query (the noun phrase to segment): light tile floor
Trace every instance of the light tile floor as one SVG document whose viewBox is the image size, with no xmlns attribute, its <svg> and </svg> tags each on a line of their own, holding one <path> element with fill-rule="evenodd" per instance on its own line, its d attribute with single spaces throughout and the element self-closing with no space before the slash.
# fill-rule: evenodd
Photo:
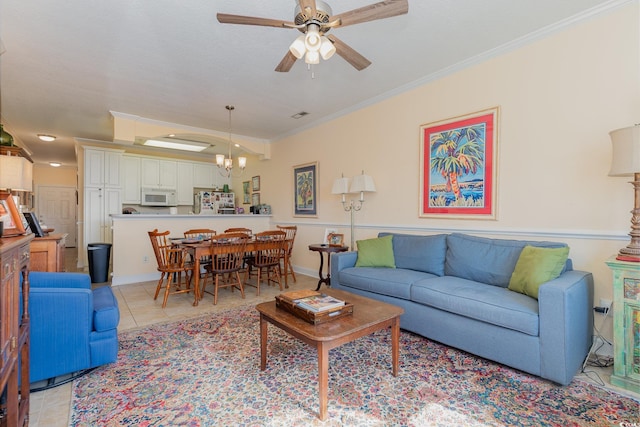
<svg viewBox="0 0 640 427">
<path fill-rule="evenodd" d="M 157 323 L 175 321 L 240 306 L 255 305 L 260 302 L 272 300 L 280 291 L 276 286 L 261 286 L 260 296 L 256 296 L 256 289 L 248 286 L 245 289 L 245 299 L 241 298 L 238 292 L 231 293 L 228 289 L 222 289 L 219 294 L 218 304 L 213 306 L 213 295 L 206 294 L 197 307 L 192 307 L 193 299 L 192 294 L 170 295 L 166 309 L 161 308 L 161 295 L 156 301 L 152 300 L 157 282 L 145 282 L 145 283 L 117 286 L 112 289 L 118 299 L 121 315 L 119 331 L 142 327 Z M 30 426 L 35 427 L 59 427 L 68 426 L 71 400 L 71 382 L 52 389 L 31 394 L 30 413 Z M 591 375 L 579 374 L 579 377 L 595 384 L 601 382 L 606 387 L 640 400 L 640 395 L 619 389 L 609 383 L 612 368 L 590 368 Z M 318 278 L 297 274 L 297 284 L 290 280 L 290 289 L 315 289 Z M 66 271 L 74 271 L 76 263 L 76 250 L 68 247 L 66 255 L 68 266 Z"/>
</svg>

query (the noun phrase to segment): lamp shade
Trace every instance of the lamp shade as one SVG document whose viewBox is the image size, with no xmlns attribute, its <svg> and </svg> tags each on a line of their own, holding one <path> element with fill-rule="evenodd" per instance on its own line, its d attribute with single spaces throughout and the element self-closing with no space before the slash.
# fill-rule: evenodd
<svg viewBox="0 0 640 427">
<path fill-rule="evenodd" d="M 349 179 L 345 177 L 342 177 L 335 180 L 332 189 L 332 194 L 344 194 L 349 193 Z"/>
<path fill-rule="evenodd" d="M 612 161 L 609 176 L 629 176 L 640 171 L 640 124 L 635 126 L 614 130 L 609 133 L 612 143 Z"/>
<path fill-rule="evenodd" d="M 32 191 L 32 165 L 26 158 L 15 156 L 8 156 L 2 155 L 0 158 L 0 188 L 17 191 Z"/>
<path fill-rule="evenodd" d="M 376 190 L 373 178 L 368 175 L 360 174 L 362 175 L 357 175 L 353 177 L 350 189 L 350 193 L 367 192 L 375 192 Z"/>
</svg>

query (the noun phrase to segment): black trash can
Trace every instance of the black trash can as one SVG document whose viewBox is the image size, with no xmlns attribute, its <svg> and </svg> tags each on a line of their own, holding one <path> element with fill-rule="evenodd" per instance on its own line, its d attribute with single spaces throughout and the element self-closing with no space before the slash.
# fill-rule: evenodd
<svg viewBox="0 0 640 427">
<path fill-rule="evenodd" d="M 108 243 L 90 243 L 87 245 L 89 269 L 92 284 L 93 283 L 102 283 L 108 281 L 108 275 L 110 259 L 110 253 L 112 244 Z"/>
</svg>

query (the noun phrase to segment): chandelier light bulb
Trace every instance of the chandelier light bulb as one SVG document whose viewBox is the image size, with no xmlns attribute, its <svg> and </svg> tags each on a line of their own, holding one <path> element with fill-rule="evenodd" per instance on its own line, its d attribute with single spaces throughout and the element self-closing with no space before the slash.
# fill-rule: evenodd
<svg viewBox="0 0 640 427">
<path fill-rule="evenodd" d="M 320 54 L 324 60 L 329 60 L 327 59 L 331 58 L 336 51 L 336 49 L 334 45 L 327 37 L 323 36 L 322 35 L 321 40 L 322 40 L 320 48 Z"/>
<path fill-rule="evenodd" d="M 320 55 L 319 52 L 315 51 L 308 51 L 306 54 L 305 58 L 305 62 L 308 64 L 319 64 Z"/>
<path fill-rule="evenodd" d="M 291 44 L 289 49 L 292 54 L 298 59 L 301 59 L 304 55 L 306 51 L 305 42 L 305 36 L 301 35 Z"/>
<path fill-rule="evenodd" d="M 318 52 L 321 46 L 321 37 L 319 31 L 319 26 L 316 24 L 309 24 L 307 28 L 307 32 L 305 38 L 305 46 L 307 51 L 311 51 Z"/>
<path fill-rule="evenodd" d="M 247 159 L 246 157 L 238 157 L 238 164 L 240 169 L 244 169 L 246 167 Z"/>
<path fill-rule="evenodd" d="M 222 154 L 217 154 L 216 157 L 216 162 L 217 166 L 223 167 L 225 160 L 225 156 Z"/>
</svg>

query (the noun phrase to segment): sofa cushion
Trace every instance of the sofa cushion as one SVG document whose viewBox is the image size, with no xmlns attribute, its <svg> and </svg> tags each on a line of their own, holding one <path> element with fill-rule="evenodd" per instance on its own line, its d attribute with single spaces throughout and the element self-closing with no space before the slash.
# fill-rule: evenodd
<svg viewBox="0 0 640 427">
<path fill-rule="evenodd" d="M 538 302 L 534 298 L 500 287 L 488 285 L 450 276 L 444 276 L 418 281 L 411 288 L 411 300 L 426 305 L 463 316 L 517 331 L 533 336 L 538 336 L 539 330 Z"/>
<path fill-rule="evenodd" d="M 569 254 L 569 247 L 557 248 L 542 248 L 526 245 L 522 250 L 511 277 L 508 287 L 511 291 L 519 292 L 537 299 L 540 285 L 558 277 L 563 269 Z"/>
<path fill-rule="evenodd" d="M 393 249 L 396 268 L 403 268 L 431 273 L 440 276 L 444 276 L 444 267 L 447 244 L 446 240 L 447 235 L 443 234 L 427 236 L 387 233 L 379 233 L 379 237 L 393 235 Z"/>
<path fill-rule="evenodd" d="M 447 236 L 447 250 L 445 264 L 445 274 L 496 286 L 507 287 L 522 249 L 527 245 L 552 248 L 566 247 L 567 244 L 542 241 L 529 241 L 483 238 L 458 233 L 454 233 Z"/>
<path fill-rule="evenodd" d="M 356 267 L 380 267 L 395 268 L 395 264 L 392 241 L 393 237 L 391 235 L 383 237 L 357 241 L 358 254 L 356 263 Z"/>
<path fill-rule="evenodd" d="M 338 281 L 342 287 L 348 287 L 403 299 L 410 299 L 410 286 L 421 279 L 438 277 L 432 274 L 406 269 L 377 268 L 369 267 L 350 267 L 340 271 L 337 278 L 331 277 Z"/>
</svg>

